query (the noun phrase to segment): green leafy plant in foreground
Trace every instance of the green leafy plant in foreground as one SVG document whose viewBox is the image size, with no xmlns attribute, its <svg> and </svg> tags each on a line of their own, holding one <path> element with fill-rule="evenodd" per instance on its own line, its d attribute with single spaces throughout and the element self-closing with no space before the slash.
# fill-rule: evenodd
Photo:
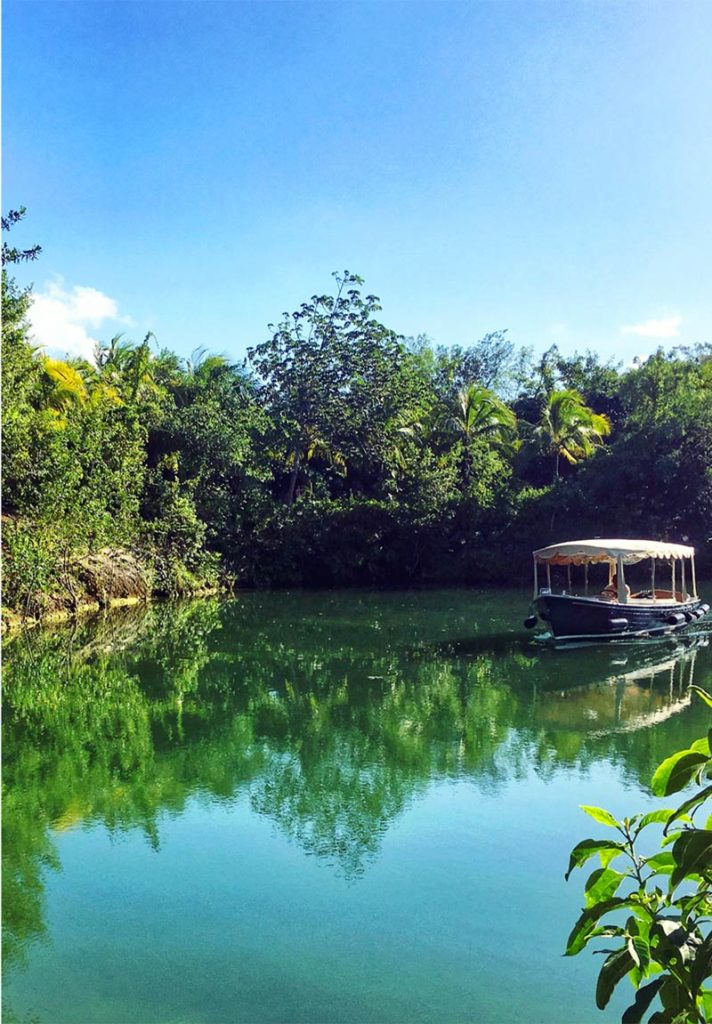
<svg viewBox="0 0 712 1024">
<path fill-rule="evenodd" d="M 592 819 L 614 830 L 609 839 L 585 839 L 572 850 L 566 877 L 597 855 L 601 863 L 584 884 L 585 906 L 569 937 L 565 955 L 577 955 L 594 938 L 619 940 L 614 948 L 597 951 L 605 955 L 596 986 L 596 1005 L 605 1009 L 617 984 L 628 975 L 636 991 L 635 999 L 622 1015 L 623 1024 L 639 1023 L 657 999 L 659 1006 L 649 1019 L 650 1024 L 699 1024 L 712 1020 L 712 987 L 704 985 L 712 974 L 712 814 L 701 828 L 694 819 L 712 795 L 711 728 L 707 736 L 662 761 L 652 777 L 651 788 L 655 796 L 669 796 L 695 783 L 697 790 L 676 809 L 661 809 L 620 821 L 603 808 L 586 806 L 582 808 Z M 659 851 L 649 856 L 641 854 L 638 844 L 642 833 L 652 825 L 663 825 Z M 698 687 L 690 688 L 712 708 L 712 696 Z"/>
</svg>

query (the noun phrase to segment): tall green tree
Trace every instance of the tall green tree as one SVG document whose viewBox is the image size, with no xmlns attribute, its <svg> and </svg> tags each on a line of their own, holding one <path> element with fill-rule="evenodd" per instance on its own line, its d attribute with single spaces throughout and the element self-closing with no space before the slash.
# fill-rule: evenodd
<svg viewBox="0 0 712 1024">
<path fill-rule="evenodd" d="M 497 442 L 511 442 L 515 439 L 517 430 L 517 420 L 513 411 L 489 389 L 476 384 L 471 384 L 458 392 L 453 409 L 446 421 L 446 426 L 454 432 L 463 443 L 468 444 L 478 437 L 487 437 Z"/>
<path fill-rule="evenodd" d="M 342 475 L 344 466 L 384 465 L 393 446 L 390 431 L 396 413 L 417 401 L 418 377 L 410 369 L 401 339 L 374 317 L 381 307 L 375 295 L 361 295 L 362 279 L 348 271 L 336 276 L 336 295 L 316 295 L 280 323 L 269 340 L 247 351 L 261 385 L 262 399 L 276 426 L 275 445 L 282 450 L 282 470 L 288 474 L 283 499 L 290 506 L 297 496 L 297 486 L 306 465 L 319 449 L 324 454 L 325 472 L 335 469 Z"/>
<path fill-rule="evenodd" d="M 560 476 L 560 465 L 562 457 L 569 464 L 574 465 L 594 454 L 595 450 L 602 446 L 611 429 L 609 417 L 597 413 L 585 404 L 581 396 L 574 390 L 553 391 L 545 401 L 539 420 L 530 430 L 529 449 L 554 459 L 553 480 L 558 480 Z"/>
<path fill-rule="evenodd" d="M 518 348 L 507 336 L 507 329 L 487 333 L 473 344 L 465 348 L 454 346 L 449 353 L 453 363 L 453 384 L 459 390 L 466 389 L 473 384 L 492 391 L 500 397 L 508 399 L 513 397 L 525 371 L 530 358 L 530 351 L 525 348 Z"/>
<path fill-rule="evenodd" d="M 614 521 L 619 513 L 617 495 L 635 495 L 635 501 L 626 503 L 627 522 L 643 535 L 687 538 L 698 547 L 704 559 L 709 543 L 712 508 L 712 350 L 708 345 L 686 350 L 660 351 L 621 377 L 618 398 L 622 410 L 613 445 L 605 460 L 594 460 L 581 477 L 582 485 L 603 517 Z"/>
<path fill-rule="evenodd" d="M 517 420 L 513 411 L 489 389 L 477 384 L 471 384 L 458 391 L 454 402 L 444 417 L 444 427 L 461 445 L 461 466 L 463 486 L 468 489 L 473 475 L 474 461 L 474 450 L 477 443 L 485 440 L 492 447 L 500 451 L 513 444 L 517 435 Z"/>
</svg>

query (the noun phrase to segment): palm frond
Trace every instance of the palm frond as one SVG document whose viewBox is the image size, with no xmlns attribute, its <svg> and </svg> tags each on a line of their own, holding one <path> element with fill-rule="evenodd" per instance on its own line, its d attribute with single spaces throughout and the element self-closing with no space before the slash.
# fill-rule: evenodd
<svg viewBox="0 0 712 1024">
<path fill-rule="evenodd" d="M 87 390 L 81 375 L 76 368 L 63 361 L 53 359 L 46 357 L 43 361 L 43 370 L 52 385 L 48 397 L 47 403 L 49 407 L 57 411 L 66 411 L 74 407 L 83 405 L 87 398 Z"/>
</svg>

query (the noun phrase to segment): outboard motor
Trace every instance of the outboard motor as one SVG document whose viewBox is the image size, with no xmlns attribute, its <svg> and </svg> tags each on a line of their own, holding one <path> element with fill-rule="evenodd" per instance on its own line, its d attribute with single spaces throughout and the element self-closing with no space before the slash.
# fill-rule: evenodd
<svg viewBox="0 0 712 1024">
<path fill-rule="evenodd" d="M 609 627 L 612 631 L 619 632 L 624 630 L 628 627 L 629 623 L 627 618 L 620 617 L 622 618 L 614 618 L 609 621 Z"/>
</svg>

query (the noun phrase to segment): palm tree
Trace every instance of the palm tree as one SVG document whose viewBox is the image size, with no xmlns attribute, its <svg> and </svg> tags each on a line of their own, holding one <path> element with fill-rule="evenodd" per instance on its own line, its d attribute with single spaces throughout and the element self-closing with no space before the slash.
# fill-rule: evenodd
<svg viewBox="0 0 712 1024">
<path fill-rule="evenodd" d="M 447 429 L 455 434 L 463 447 L 462 474 L 464 486 L 468 486 L 472 473 L 472 445 L 478 438 L 487 438 L 493 446 L 500 448 L 511 448 L 517 437 L 517 418 L 513 411 L 492 391 L 479 384 L 472 383 L 458 392 L 455 403 L 455 407 L 446 418 L 445 425 Z"/>
<path fill-rule="evenodd" d="M 190 356 L 184 362 L 186 375 L 192 379 L 201 378 L 206 379 L 217 370 L 232 369 L 226 357 L 221 354 L 212 354 L 202 345 L 193 350 Z"/>
<path fill-rule="evenodd" d="M 473 383 L 460 390 L 457 395 L 454 413 L 447 418 L 447 426 L 456 433 L 466 447 L 477 437 L 486 436 L 498 443 L 511 443 L 516 436 L 517 420 L 513 411 L 492 391 L 478 384 Z"/>
<path fill-rule="evenodd" d="M 318 457 L 335 470 L 338 475 L 345 476 L 347 471 L 346 461 L 343 454 L 319 433 L 315 427 L 305 424 L 294 437 L 289 447 L 286 464 L 290 469 L 290 475 L 286 497 L 286 503 L 289 507 L 294 502 L 297 483 L 301 467 L 311 462 L 313 458 Z"/>
<path fill-rule="evenodd" d="M 134 343 L 126 339 L 120 334 L 115 334 L 108 343 L 100 343 L 96 345 L 94 353 L 94 360 L 97 368 L 105 378 L 111 378 L 115 380 L 121 378 L 127 373 L 134 349 Z"/>
<path fill-rule="evenodd" d="M 45 357 L 42 360 L 42 367 L 46 376 L 49 387 L 47 394 L 47 406 L 51 409 L 61 418 L 65 412 L 83 405 L 87 398 L 87 390 L 83 379 L 78 369 L 66 362 Z"/>
<path fill-rule="evenodd" d="M 603 445 L 603 439 L 611 432 L 611 425 L 607 416 L 597 413 L 585 404 L 580 394 L 574 390 L 553 391 L 547 398 L 538 423 L 531 428 L 529 446 L 537 452 L 554 458 L 554 483 L 560 476 L 560 461 L 562 457 L 570 464 L 574 465 L 593 454 L 597 448 Z"/>
<path fill-rule="evenodd" d="M 391 418 L 386 425 L 386 436 L 388 440 L 388 445 L 384 452 L 384 463 L 392 478 L 396 477 L 398 472 L 407 469 L 407 452 L 410 442 L 417 442 L 424 434 L 425 426 L 421 418 L 422 410 L 411 408 L 399 409 Z"/>
<path fill-rule="evenodd" d="M 150 349 L 150 340 L 155 336 L 149 331 L 140 345 L 124 339 L 121 334 L 113 336 L 109 343 L 98 345 L 95 350 L 95 360 L 98 378 L 103 384 L 108 385 L 120 396 L 123 403 L 132 406 L 138 401 L 156 393 L 158 389 L 154 377 L 156 366 L 156 360 Z"/>
</svg>

